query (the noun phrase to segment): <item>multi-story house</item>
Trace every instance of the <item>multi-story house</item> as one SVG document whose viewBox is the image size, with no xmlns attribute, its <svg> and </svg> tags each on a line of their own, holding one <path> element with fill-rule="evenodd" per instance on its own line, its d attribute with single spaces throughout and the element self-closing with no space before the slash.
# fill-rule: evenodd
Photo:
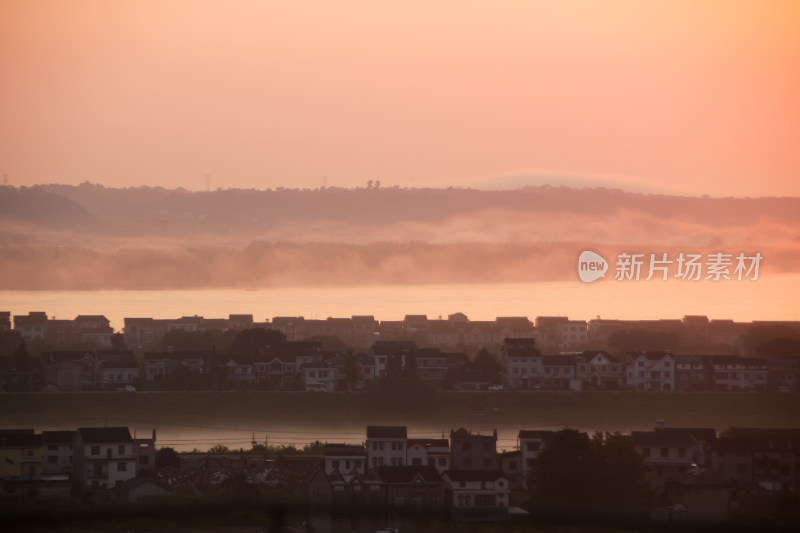
<svg viewBox="0 0 800 533">
<path fill-rule="evenodd" d="M 633 354 L 628 354 L 628 361 L 626 367 L 626 385 L 636 390 L 651 391 L 675 391 L 675 369 L 674 358 L 669 352 L 641 352 Z"/>
<path fill-rule="evenodd" d="M 118 484 L 136 476 L 137 458 L 134 448 L 134 442 L 127 427 L 94 427 L 92 428 L 77 428 L 73 445 L 73 474 L 76 487 L 80 490 L 88 488 L 101 489 L 112 489 Z"/>
<path fill-rule="evenodd" d="M 21 479 L 32 480 L 42 474 L 42 434 L 35 434 L 34 429 L 5 429 L 0 431 L 0 479 Z"/>
<path fill-rule="evenodd" d="M 766 360 L 768 375 L 768 390 L 782 392 L 797 392 L 800 388 L 800 359 L 796 358 L 767 358 Z"/>
<path fill-rule="evenodd" d="M 462 427 L 457 430 L 450 431 L 451 470 L 495 470 L 499 469 L 496 443 L 497 445 L 497 433 L 496 428 L 491 435 L 483 435 L 471 432 Z"/>
<path fill-rule="evenodd" d="M 337 379 L 337 369 L 330 364 L 324 363 L 308 363 L 303 365 L 301 372 L 301 382 L 305 391 L 330 392 L 334 392 Z"/>
<path fill-rule="evenodd" d="M 711 390 L 711 365 L 707 356 L 697 355 L 675 355 L 675 387 L 677 391 L 706 391 Z"/>
<path fill-rule="evenodd" d="M 588 342 L 588 327 L 586 321 L 578 320 L 570 320 L 559 325 L 560 334 L 559 349 L 564 350 L 570 350 L 584 347 Z"/>
<path fill-rule="evenodd" d="M 75 436 L 75 431 L 42 431 L 43 448 L 42 467 L 42 473 L 47 475 L 54 474 L 69 474 L 72 472 L 73 458 L 73 444 Z"/>
<path fill-rule="evenodd" d="M 540 382 L 542 387 L 548 389 L 566 390 L 570 388 L 571 384 L 576 377 L 576 371 L 575 356 L 571 355 L 550 355 L 541 357 L 541 362 L 542 366 L 541 371 Z"/>
<path fill-rule="evenodd" d="M 55 390 L 69 392 L 83 390 L 94 390 L 96 386 L 96 360 L 94 351 L 53 351 L 42 353 L 40 357 L 43 374 L 43 387 L 55 387 Z"/>
<path fill-rule="evenodd" d="M 541 388 L 542 366 L 542 357 L 533 338 L 520 338 L 516 339 L 507 339 L 503 341 L 501 361 L 501 375 L 504 387 L 511 389 L 524 389 Z"/>
<path fill-rule="evenodd" d="M 510 491 L 509 481 L 504 473 L 497 469 L 492 470 L 450 470 L 442 474 L 447 505 L 451 518 L 458 520 L 495 520 L 503 518 L 507 515 L 509 505 Z"/>
<path fill-rule="evenodd" d="M 109 363 L 105 363 L 100 367 L 99 381 L 98 386 L 100 390 L 111 391 L 128 386 L 132 386 L 139 377 L 140 373 L 139 365 L 134 361 L 129 362 Z"/>
<path fill-rule="evenodd" d="M 38 339 L 42 339 L 46 336 L 48 319 L 45 312 L 29 312 L 28 315 L 16 315 L 13 317 L 14 321 L 14 330 L 19 332 L 22 337 L 27 341 Z"/>
<path fill-rule="evenodd" d="M 692 467 L 695 463 L 695 452 L 697 443 L 688 432 L 656 431 L 632 431 L 631 438 L 636 451 L 642 456 L 646 474 L 653 484 L 662 484 L 668 480 L 677 478 Z"/>
<path fill-rule="evenodd" d="M 450 468 L 450 454 L 449 443 L 447 439 L 407 439 L 407 447 L 406 464 L 414 466 L 433 466 L 441 473 Z"/>
<path fill-rule="evenodd" d="M 624 385 L 625 379 L 625 369 L 624 365 L 613 358 L 605 351 L 585 351 L 575 356 L 576 370 L 576 378 L 580 380 L 584 388 L 599 389 L 619 389 Z"/>
<path fill-rule="evenodd" d="M 207 373 L 207 365 L 211 359 L 211 351 L 206 351 L 188 350 L 186 351 L 160 352 L 145 353 L 143 357 L 143 366 L 144 376 L 147 381 L 153 383 L 161 382 L 173 372 L 179 368 L 186 368 L 195 374 L 200 375 Z"/>
<path fill-rule="evenodd" d="M 718 391 L 763 391 L 767 389 L 768 379 L 768 367 L 766 361 L 761 358 L 730 356 L 711 356 L 711 363 L 713 367 L 713 390 Z"/>
<path fill-rule="evenodd" d="M 535 462 L 542 450 L 544 449 L 546 441 L 553 432 L 545 430 L 520 430 L 518 434 L 518 448 L 521 453 L 521 462 L 524 486 L 527 486 L 527 482 L 531 472 L 535 466 Z"/>
<path fill-rule="evenodd" d="M 367 450 L 368 468 L 370 469 L 382 466 L 404 466 L 406 462 L 407 426 L 367 426 L 367 437 L 366 442 Z"/>
<path fill-rule="evenodd" d="M 342 444 L 325 444 L 323 472 L 328 476 L 338 474 L 344 477 L 366 474 L 367 468 L 366 450 L 365 446 Z"/>
</svg>

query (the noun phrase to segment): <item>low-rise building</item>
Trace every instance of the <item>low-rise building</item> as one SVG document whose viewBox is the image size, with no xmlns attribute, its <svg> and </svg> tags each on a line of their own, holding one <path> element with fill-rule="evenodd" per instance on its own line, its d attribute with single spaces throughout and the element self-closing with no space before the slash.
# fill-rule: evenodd
<svg viewBox="0 0 800 533">
<path fill-rule="evenodd" d="M 406 462 L 407 426 L 367 426 L 367 437 L 366 442 L 367 450 L 368 468 L 370 469 L 382 466 L 404 466 Z"/>
<path fill-rule="evenodd" d="M 450 431 L 451 470 L 490 470 L 494 471 L 499 469 L 497 451 L 497 432 L 496 428 L 490 436 L 472 432 L 462 427 L 457 430 Z"/>
<path fill-rule="evenodd" d="M 451 470 L 442 474 L 448 511 L 451 517 L 456 520 L 496 520 L 505 518 L 508 512 L 510 493 L 509 483 L 504 473 L 497 469 L 492 470 Z"/>
</svg>

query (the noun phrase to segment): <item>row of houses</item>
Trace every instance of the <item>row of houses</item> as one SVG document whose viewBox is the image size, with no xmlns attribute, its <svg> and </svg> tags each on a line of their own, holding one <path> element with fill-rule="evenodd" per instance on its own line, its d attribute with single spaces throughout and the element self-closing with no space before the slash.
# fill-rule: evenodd
<svg viewBox="0 0 800 533">
<path fill-rule="evenodd" d="M 32 429 L 0 429 L 0 497 L 40 500 L 67 500 L 89 489 L 105 491 L 118 488 L 139 475 L 153 475 L 155 468 L 155 453 L 156 431 L 149 438 L 137 438 L 131 435 L 127 427 L 89 427 L 63 431 L 44 431 L 37 433 Z"/>
<path fill-rule="evenodd" d="M 307 319 L 302 316 L 290 317 L 277 316 L 258 323 L 251 314 L 232 314 L 227 318 L 205 318 L 201 316 L 186 316 L 174 319 L 124 318 L 124 342 L 132 349 L 151 349 L 162 342 L 169 331 L 240 330 L 258 327 L 281 331 L 289 341 L 302 341 L 318 337 L 337 337 L 350 346 L 367 346 L 375 340 L 412 340 L 423 346 L 450 348 L 470 346 L 495 346 L 501 344 L 504 338 L 532 337 L 543 350 L 554 352 L 581 349 L 591 346 L 604 346 L 615 332 L 639 330 L 674 334 L 691 343 L 729 346 L 738 353 L 744 352 L 743 339 L 754 328 L 779 328 L 785 331 L 800 332 L 800 321 L 769 321 L 735 322 L 731 320 L 713 320 L 701 315 L 688 315 L 680 319 L 642 320 L 595 319 L 587 320 L 572 320 L 563 316 L 537 316 L 533 321 L 526 317 L 498 317 L 493 321 L 473 321 L 462 313 L 456 313 L 430 320 L 426 315 L 406 315 L 402 321 L 379 321 L 370 315 L 353 316 L 348 318 Z M 107 319 L 101 315 L 81 315 L 72 320 L 48 319 L 45 312 L 31 312 L 26 315 L 14 315 L 14 327 L 25 339 L 79 340 L 96 342 L 100 348 L 110 346 L 112 332 Z M 0 329 L 11 327 L 10 312 L 0 312 Z"/>
<path fill-rule="evenodd" d="M 737 355 L 677 355 L 664 351 L 648 351 L 628 353 L 621 362 L 605 351 L 587 351 L 554 355 L 541 355 L 533 338 L 523 339 L 505 339 L 502 347 L 501 372 L 504 386 L 512 390 L 545 389 L 581 390 L 589 388 L 600 389 L 621 389 L 626 388 L 645 391 L 767 391 L 796 392 L 800 381 L 800 358 L 769 358 L 741 357 Z"/>
<path fill-rule="evenodd" d="M 30 312 L 26 315 L 15 315 L 13 329 L 19 333 L 26 341 L 45 340 L 55 343 L 65 343 L 80 342 L 90 344 L 102 348 L 111 348 L 114 331 L 108 319 L 102 315 L 79 315 L 74 319 L 63 319 L 49 318 L 45 312 Z M 9 312 L 0 312 L 0 329 L 10 329 Z"/>
<path fill-rule="evenodd" d="M 541 452 L 553 444 L 554 430 L 519 430 L 516 449 L 497 453 L 497 432 L 482 435 L 463 428 L 451 430 L 449 439 L 410 438 L 406 426 L 368 426 L 364 445 L 326 444 L 323 463 L 309 479 L 309 497 L 312 508 L 311 521 L 320 530 L 361 530 L 409 527 L 407 512 L 414 511 L 461 520 L 496 520 L 508 517 L 511 507 L 511 490 L 526 488 Z M 731 428 L 719 437 L 713 428 L 668 428 L 660 421 L 652 431 L 633 431 L 628 438 L 641 457 L 647 478 L 654 490 L 665 495 L 667 513 L 680 512 L 686 520 L 693 522 L 726 522 L 728 514 L 728 497 L 731 490 L 773 493 L 800 488 L 800 430 Z"/>
</svg>

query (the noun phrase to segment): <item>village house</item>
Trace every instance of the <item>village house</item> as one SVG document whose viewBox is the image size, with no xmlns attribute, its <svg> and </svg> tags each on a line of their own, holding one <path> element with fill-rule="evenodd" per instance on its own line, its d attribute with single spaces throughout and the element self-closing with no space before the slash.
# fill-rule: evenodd
<svg viewBox="0 0 800 533">
<path fill-rule="evenodd" d="M 495 470 L 499 469 L 496 443 L 497 445 L 497 433 L 496 428 L 491 435 L 483 435 L 471 432 L 462 427 L 457 430 L 451 430 L 450 436 L 451 470 Z"/>
<path fill-rule="evenodd" d="M 325 444 L 323 471 L 326 476 L 331 476 L 336 473 L 344 477 L 359 475 L 365 475 L 367 471 L 367 467 L 366 450 L 365 446 L 344 444 Z"/>
<path fill-rule="evenodd" d="M 510 494 L 509 483 L 504 473 L 499 470 L 484 470 L 449 470 L 442 475 L 449 514 L 452 519 L 473 521 L 488 520 L 498 520 L 507 517 Z"/>
<path fill-rule="evenodd" d="M 542 388 L 558 390 L 566 390 L 570 389 L 576 377 L 575 373 L 576 369 L 575 356 L 571 355 L 550 355 L 541 357 L 541 375 L 537 377 Z"/>
<path fill-rule="evenodd" d="M 42 431 L 42 438 L 43 451 L 42 462 L 42 474 L 71 474 L 73 461 L 73 444 L 75 436 L 75 431 Z"/>
<path fill-rule="evenodd" d="M 367 437 L 366 442 L 367 450 L 368 468 L 370 469 L 382 466 L 404 466 L 406 462 L 407 426 L 367 426 Z"/>
<path fill-rule="evenodd" d="M 517 450 L 505 451 L 498 454 L 500 466 L 500 470 L 504 473 L 509 482 L 509 485 L 512 490 L 518 490 L 527 486 L 524 470 L 525 472 L 521 450 Z"/>
<path fill-rule="evenodd" d="M 42 366 L 43 377 L 42 382 L 43 387 L 54 388 L 58 391 L 67 392 L 95 389 L 96 373 L 96 361 L 94 351 L 49 351 L 41 353 L 40 358 Z"/>
<path fill-rule="evenodd" d="M 211 351 L 186 350 L 184 351 L 158 352 L 144 353 L 143 362 L 144 378 L 151 383 L 159 383 L 179 368 L 185 368 L 197 375 L 201 375 L 207 373 L 207 366 L 211 359 Z"/>
<path fill-rule="evenodd" d="M 408 439 L 406 445 L 406 464 L 414 466 L 430 466 L 435 467 L 438 472 L 442 473 L 450 468 L 450 451 L 448 439 L 435 439 L 419 438 L 417 439 Z"/>
<path fill-rule="evenodd" d="M 325 363 L 305 363 L 301 369 L 301 383 L 305 391 L 330 392 L 334 392 L 337 380 L 337 370 L 331 364 Z"/>
<path fill-rule="evenodd" d="M 605 351 L 585 351 L 575 355 L 576 374 L 576 378 L 581 381 L 583 387 L 591 389 L 619 389 L 624 385 L 625 379 L 625 369 L 624 365 L 613 358 Z"/>
<path fill-rule="evenodd" d="M 711 390 L 711 378 L 712 374 L 710 361 L 707 356 L 697 355 L 675 355 L 675 391 L 699 392 Z"/>
<path fill-rule="evenodd" d="M 42 434 L 35 434 L 34 429 L 2 429 L 0 433 L 0 479 L 23 479 L 32 480 L 42 475 L 42 459 L 43 455 Z"/>
<path fill-rule="evenodd" d="M 713 390 L 734 392 L 739 391 L 766 391 L 768 381 L 768 367 L 766 362 L 763 358 L 728 356 L 711 356 L 711 363 L 713 367 Z"/>
<path fill-rule="evenodd" d="M 535 466 L 535 462 L 542 450 L 544 449 L 546 441 L 553 432 L 545 430 L 520 430 L 517 437 L 518 447 L 521 454 L 521 466 L 523 478 L 523 486 L 527 487 L 527 482 L 531 472 Z"/>
<path fill-rule="evenodd" d="M 675 391 L 675 377 L 674 358 L 669 352 L 641 352 L 628 354 L 626 368 L 626 383 L 627 387 L 643 391 L 658 391 L 662 392 Z"/>
<path fill-rule="evenodd" d="M 504 386 L 510 390 L 541 388 L 542 384 L 542 357 L 533 338 L 519 338 L 517 339 L 505 339 L 502 346 L 501 365 L 501 375 Z"/>
<path fill-rule="evenodd" d="M 28 315 L 16 315 L 13 317 L 14 323 L 14 330 L 18 332 L 27 341 L 42 339 L 46 336 L 48 318 L 45 312 L 29 312 Z"/>
<path fill-rule="evenodd" d="M 134 443 L 127 427 L 94 427 L 92 428 L 77 428 L 73 445 L 73 474 L 76 485 L 80 489 L 88 488 L 101 489 L 112 489 L 118 484 L 136 476 L 137 457 L 134 451 Z"/>
<path fill-rule="evenodd" d="M 697 441 L 687 432 L 679 432 L 655 431 L 631 431 L 631 440 L 637 452 L 642 457 L 645 471 L 651 483 L 655 485 L 663 485 L 666 481 L 676 478 L 696 465 L 695 460 Z"/>
</svg>

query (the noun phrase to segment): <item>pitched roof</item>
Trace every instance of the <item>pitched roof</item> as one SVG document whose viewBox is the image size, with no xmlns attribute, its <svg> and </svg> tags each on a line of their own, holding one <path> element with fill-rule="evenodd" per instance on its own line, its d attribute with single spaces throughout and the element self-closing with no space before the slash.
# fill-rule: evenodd
<svg viewBox="0 0 800 533">
<path fill-rule="evenodd" d="M 690 447 L 693 443 L 691 435 L 687 433 L 683 432 L 655 431 L 648 432 L 642 431 L 631 431 L 631 437 L 635 446 L 645 446 L 662 447 L 660 446 Z"/>
<path fill-rule="evenodd" d="M 506 475 L 500 470 L 448 470 L 443 474 L 453 481 L 461 482 L 480 481 L 494 481 L 500 479 L 505 479 Z"/>
<path fill-rule="evenodd" d="M 676 427 L 660 428 L 656 427 L 655 432 L 672 433 L 683 433 L 691 436 L 696 440 L 709 443 L 716 440 L 716 430 L 713 428 L 688 428 Z"/>
<path fill-rule="evenodd" d="M 394 438 L 398 438 L 407 439 L 407 426 L 367 426 L 367 439 Z"/>
<path fill-rule="evenodd" d="M 451 438 L 456 439 L 490 440 L 495 441 L 497 440 L 496 430 L 492 435 L 482 435 L 478 433 L 474 433 L 462 427 L 455 431 L 451 430 Z"/>
<path fill-rule="evenodd" d="M 128 427 L 93 427 L 91 428 L 78 428 L 77 432 L 81 435 L 81 440 L 85 443 L 127 442 L 133 442 Z"/>
<path fill-rule="evenodd" d="M 555 433 L 555 431 L 549 430 L 523 430 L 525 429 L 519 431 L 518 438 L 521 439 L 527 439 L 534 438 L 541 439 L 545 438 L 550 435 Z"/>
<path fill-rule="evenodd" d="M 417 445 L 424 447 L 440 447 L 449 448 L 449 441 L 446 439 L 407 439 L 407 447 L 411 447 Z"/>
<path fill-rule="evenodd" d="M 418 475 L 426 482 L 430 483 L 439 482 L 441 478 L 437 470 L 432 466 L 407 465 L 405 466 L 383 466 L 375 468 L 375 472 L 379 480 L 385 483 L 411 483 Z"/>
<path fill-rule="evenodd" d="M 324 450 L 325 456 L 366 456 L 366 448 L 360 445 L 338 444 L 326 444 Z"/>
<path fill-rule="evenodd" d="M 76 432 L 74 431 L 43 431 L 42 433 L 44 444 L 54 444 L 59 443 L 63 444 L 72 443 Z"/>
</svg>

